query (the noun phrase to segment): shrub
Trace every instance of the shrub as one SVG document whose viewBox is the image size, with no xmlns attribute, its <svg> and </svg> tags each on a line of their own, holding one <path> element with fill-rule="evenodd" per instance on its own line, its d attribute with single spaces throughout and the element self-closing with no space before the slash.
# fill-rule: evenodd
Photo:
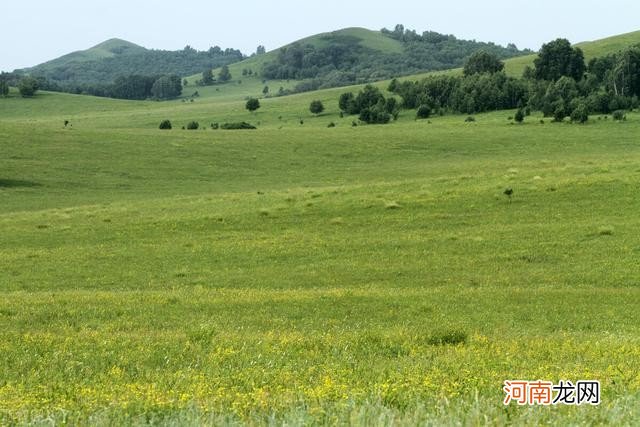
<svg viewBox="0 0 640 427">
<path fill-rule="evenodd" d="M 585 123 L 588 121 L 589 117 L 587 105 L 583 102 L 579 102 L 574 109 L 571 114 L 571 121 L 577 123 Z"/>
<path fill-rule="evenodd" d="M 257 110 L 261 107 L 259 100 L 255 98 L 251 98 L 247 101 L 246 105 L 246 109 L 251 112 L 253 112 Z"/>
<path fill-rule="evenodd" d="M 337 126 L 336 125 L 334 122 L 330 122 L 327 127 L 329 128 L 333 128 Z"/>
<path fill-rule="evenodd" d="M 521 123 L 523 122 L 525 118 L 525 114 L 523 110 L 524 109 L 518 109 L 514 117 L 514 119 L 517 123 Z"/>
<path fill-rule="evenodd" d="M 431 113 L 431 109 L 428 105 L 422 104 L 424 105 L 420 105 L 417 111 L 416 115 L 418 119 L 426 119 L 430 117 Z"/>
<path fill-rule="evenodd" d="M 463 344 L 467 342 L 468 336 L 466 332 L 458 330 L 451 330 L 447 331 L 442 331 L 433 333 L 428 339 L 427 342 L 430 345 L 454 345 Z"/>
<path fill-rule="evenodd" d="M 190 130 L 197 130 L 199 127 L 199 123 L 195 121 L 192 121 L 187 124 L 187 129 Z"/>
<path fill-rule="evenodd" d="M 25 77 L 20 80 L 18 87 L 21 96 L 26 97 L 31 97 L 35 95 L 39 88 L 39 83 L 35 78 L 29 77 Z"/>
<path fill-rule="evenodd" d="M 311 102 L 309 109 L 311 113 L 317 115 L 323 112 L 325 108 L 322 102 L 318 100 L 315 100 Z"/>
<path fill-rule="evenodd" d="M 219 129 L 219 125 L 216 121 L 216 123 L 212 123 L 211 126 L 212 129 L 215 130 Z"/>
<path fill-rule="evenodd" d="M 171 120 L 164 120 L 160 123 L 159 128 L 159 129 L 164 130 L 170 130 L 172 129 L 172 125 L 170 121 Z"/>
<path fill-rule="evenodd" d="M 626 114 L 624 110 L 617 110 L 612 113 L 612 116 L 615 121 L 622 121 L 626 120 Z"/>
<path fill-rule="evenodd" d="M 244 122 L 234 122 L 232 123 L 225 123 L 221 125 L 221 128 L 225 130 L 241 130 L 246 129 L 250 130 L 253 129 L 257 129 L 256 127 L 248 123 Z"/>
<path fill-rule="evenodd" d="M 472 116 L 468 116 L 465 120 L 465 122 L 469 123 L 474 122 L 477 120 Z"/>
</svg>

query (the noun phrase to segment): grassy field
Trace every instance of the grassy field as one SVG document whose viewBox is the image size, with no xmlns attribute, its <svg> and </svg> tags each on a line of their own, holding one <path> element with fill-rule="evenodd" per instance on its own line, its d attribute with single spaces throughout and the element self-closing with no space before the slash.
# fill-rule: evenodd
<svg viewBox="0 0 640 427">
<path fill-rule="evenodd" d="M 204 96 L 193 102 L 131 102 L 44 93 L 34 99 L 0 98 L 0 424 L 42 423 L 137 424 L 350 424 L 363 425 L 468 424 L 632 424 L 638 420 L 640 385 L 640 288 L 638 195 L 640 115 L 632 113 L 624 124 L 593 117 L 589 125 L 540 124 L 540 117 L 529 117 L 523 126 L 508 124 L 509 111 L 478 115 L 475 123 L 464 123 L 464 117 L 450 116 L 415 122 L 409 111 L 392 125 L 351 127 L 352 117 L 338 118 L 338 89 L 263 101 L 263 109 L 250 115 L 239 97 Z M 503 407 L 502 382 L 507 379 L 597 379 L 603 383 L 603 403 L 598 407 Z M 178 130 L 190 120 L 208 123 L 245 120 L 258 125 L 258 131 Z M 325 100 L 327 113 L 313 118 L 306 109 L 313 98 Z M 156 129 L 163 118 L 175 122 L 172 132 Z M 511 202 L 501 193 L 509 186 L 516 191 Z"/>
</svg>

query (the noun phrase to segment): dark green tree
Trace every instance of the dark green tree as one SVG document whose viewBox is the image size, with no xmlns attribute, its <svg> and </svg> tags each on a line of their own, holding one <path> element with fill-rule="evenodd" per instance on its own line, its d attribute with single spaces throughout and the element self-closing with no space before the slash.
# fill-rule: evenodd
<svg viewBox="0 0 640 427">
<path fill-rule="evenodd" d="M 463 74 L 466 76 L 477 74 L 491 73 L 490 74 L 502 71 L 504 68 L 504 63 L 495 55 L 483 50 L 475 52 L 467 61 L 464 67 Z"/>
<path fill-rule="evenodd" d="M 170 99 L 175 98 L 181 95 L 182 91 L 182 85 L 180 77 L 174 75 L 169 76 L 163 76 L 156 80 L 153 85 L 151 89 L 151 93 L 154 98 L 162 100 L 163 99 Z"/>
<path fill-rule="evenodd" d="M 555 81 L 564 76 L 570 77 L 577 81 L 583 78 L 586 68 L 584 59 L 584 55 L 581 49 L 572 47 L 568 40 L 561 38 L 543 45 L 538 57 L 534 61 L 535 70 L 534 74 L 536 79 L 543 80 Z"/>
<path fill-rule="evenodd" d="M 246 109 L 252 113 L 259 109 L 261 106 L 259 100 L 255 98 L 251 98 L 247 101 L 246 105 Z"/>
<path fill-rule="evenodd" d="M 21 96 L 26 97 L 31 97 L 35 95 L 39 88 L 39 85 L 37 79 L 30 77 L 25 77 L 20 80 L 18 87 Z"/>
<path fill-rule="evenodd" d="M 0 96 L 7 96 L 9 92 L 9 86 L 6 81 L 0 80 Z"/>
<path fill-rule="evenodd" d="M 514 117 L 514 119 L 517 123 L 521 123 L 524 121 L 525 117 L 525 113 L 523 109 L 521 108 L 519 108 L 516 113 Z"/>
<path fill-rule="evenodd" d="M 232 79 L 232 75 L 231 74 L 228 65 L 223 65 L 218 75 L 218 80 L 221 82 L 226 82 Z"/>
<path fill-rule="evenodd" d="M 318 100 L 313 100 L 315 101 L 312 101 L 309 108 L 311 113 L 317 115 L 321 114 L 325 109 L 325 108 L 322 102 Z"/>
<path fill-rule="evenodd" d="M 430 117 L 431 113 L 431 109 L 429 105 L 423 104 L 424 105 L 420 105 L 415 116 L 419 119 L 426 119 Z"/>
<path fill-rule="evenodd" d="M 267 86 L 266 85 L 263 89 L 262 93 L 266 96 L 269 92 L 269 87 Z"/>
<path fill-rule="evenodd" d="M 586 123 L 589 119 L 589 110 L 587 105 L 585 101 L 579 100 L 575 105 L 571 114 L 571 121 L 575 123 L 582 123 L 580 124 Z"/>
<path fill-rule="evenodd" d="M 339 107 L 342 112 L 349 114 L 355 114 L 355 98 L 352 92 L 348 92 L 342 94 L 339 99 Z"/>
<path fill-rule="evenodd" d="M 266 53 L 266 49 L 265 46 L 261 45 L 259 45 L 256 50 L 256 54 L 259 55 L 265 54 Z"/>
<path fill-rule="evenodd" d="M 212 85 L 214 83 L 213 70 L 210 68 L 203 71 L 202 76 L 202 84 L 206 86 Z"/>
</svg>

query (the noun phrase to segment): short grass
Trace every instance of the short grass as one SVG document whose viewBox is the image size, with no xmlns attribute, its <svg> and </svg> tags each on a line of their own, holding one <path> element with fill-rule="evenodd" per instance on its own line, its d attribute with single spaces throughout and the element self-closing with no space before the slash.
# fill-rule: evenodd
<svg viewBox="0 0 640 427">
<path fill-rule="evenodd" d="M 351 126 L 353 117 L 338 118 L 336 101 L 341 89 L 267 100 L 256 115 L 243 111 L 243 100 L 204 98 L 192 103 L 127 102 L 43 93 L 34 99 L 0 98 L 0 296 L 0 423 L 145 424 L 347 424 L 366 425 L 465 424 L 633 424 L 638 414 L 640 337 L 638 202 L 640 116 L 632 112 L 625 124 L 593 117 L 588 125 L 539 123 L 540 117 L 529 117 L 524 125 L 509 125 L 507 111 L 476 116 L 476 123 L 464 123 L 464 116 L 447 116 L 416 122 L 408 111 L 388 126 Z M 504 408 L 501 382 L 517 379 L 599 379 L 603 386 L 603 404 L 596 408 Z M 245 120 L 259 125 L 258 131 L 159 131 L 156 126 L 167 117 L 179 126 L 193 119 L 206 123 Z M 314 97 L 327 101 L 327 113 L 315 118 L 305 109 Z M 509 186 L 515 193 L 511 202 L 501 193 Z"/>
</svg>

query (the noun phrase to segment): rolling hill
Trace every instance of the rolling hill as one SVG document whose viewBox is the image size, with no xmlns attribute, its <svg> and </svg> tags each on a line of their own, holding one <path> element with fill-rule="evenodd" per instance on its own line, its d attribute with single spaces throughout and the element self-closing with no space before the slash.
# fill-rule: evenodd
<svg viewBox="0 0 640 427">
<path fill-rule="evenodd" d="M 45 73 L 49 70 L 55 70 L 56 68 L 68 66 L 71 64 L 95 61 L 125 55 L 139 54 L 147 51 L 147 49 L 138 45 L 121 39 L 113 38 L 85 50 L 73 52 L 58 58 L 25 70 L 25 71 L 37 73 Z"/>
<path fill-rule="evenodd" d="M 239 61 L 245 58 L 240 51 L 232 49 L 222 49 L 218 47 L 213 47 L 207 51 L 198 51 L 189 47 L 179 51 L 151 50 L 121 39 L 111 39 L 86 50 L 74 52 L 31 68 L 20 70 L 20 72 L 43 77 L 50 81 L 52 86 L 61 90 L 80 93 L 90 86 L 98 86 L 110 84 L 119 76 L 136 74 L 150 76 L 168 74 L 176 74 L 182 76 L 189 75 L 208 67 L 213 68 Z"/>
</svg>

